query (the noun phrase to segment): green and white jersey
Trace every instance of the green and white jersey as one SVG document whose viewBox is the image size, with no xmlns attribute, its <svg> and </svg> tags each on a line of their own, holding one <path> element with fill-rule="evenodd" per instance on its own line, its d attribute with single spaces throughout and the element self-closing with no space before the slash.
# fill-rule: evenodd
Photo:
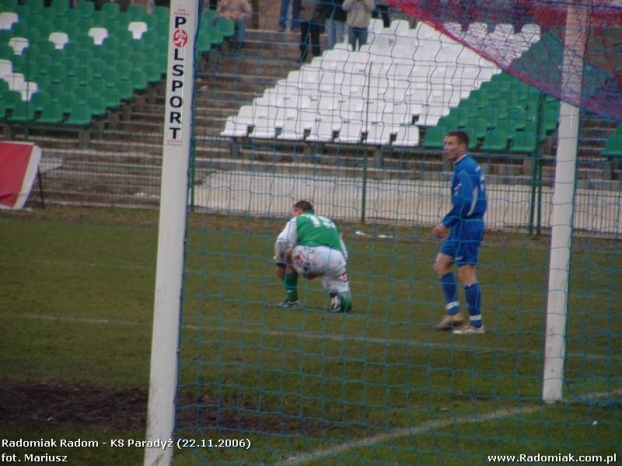
<svg viewBox="0 0 622 466">
<path fill-rule="evenodd" d="M 347 251 L 339 230 L 331 219 L 306 212 L 291 219 L 277 238 L 275 249 L 277 253 L 287 248 L 298 245 L 312 247 L 325 246 L 342 252 L 347 259 Z"/>
</svg>

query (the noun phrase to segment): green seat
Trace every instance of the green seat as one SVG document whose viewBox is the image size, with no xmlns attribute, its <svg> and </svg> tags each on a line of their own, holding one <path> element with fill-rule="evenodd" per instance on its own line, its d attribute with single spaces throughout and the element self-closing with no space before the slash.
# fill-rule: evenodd
<svg viewBox="0 0 622 466">
<path fill-rule="evenodd" d="M 508 146 L 508 133 L 502 130 L 498 130 L 494 129 L 487 132 L 480 150 L 499 152 L 506 151 Z"/>
<path fill-rule="evenodd" d="M 219 27 L 224 37 L 228 37 L 226 38 L 233 37 L 235 34 L 235 23 L 233 20 L 225 19 L 221 19 L 218 23 L 218 27 Z"/>
<path fill-rule="evenodd" d="M 91 1 L 84 0 L 78 2 L 77 9 L 80 13 L 82 18 L 92 18 L 94 14 L 95 10 L 95 3 Z"/>
<path fill-rule="evenodd" d="M 205 33 L 199 33 L 197 40 L 196 47 L 198 52 L 201 53 L 207 53 L 211 51 L 211 37 L 209 34 Z"/>
<path fill-rule="evenodd" d="M 33 93 L 30 99 L 30 102 L 34 108 L 35 112 L 41 112 L 50 101 L 49 95 L 44 91 L 38 90 L 37 92 Z"/>
<path fill-rule="evenodd" d="M 65 124 L 75 126 L 90 126 L 92 122 L 92 110 L 87 102 L 78 102 L 69 109 L 69 116 L 65 123 Z"/>
<path fill-rule="evenodd" d="M 469 135 L 472 142 L 474 142 L 478 139 L 483 139 L 486 135 L 489 128 L 489 124 L 490 120 L 483 118 L 478 117 L 476 118 L 472 118 L 467 124 L 464 129 Z"/>
<path fill-rule="evenodd" d="M 2 121 L 6 119 L 6 114 L 7 110 L 6 109 L 5 103 L 1 98 L 0 101 L 0 121 Z M 0 81 L 0 82 L 4 82 L 5 81 Z"/>
<path fill-rule="evenodd" d="M 107 109 L 116 110 L 120 108 L 121 104 L 121 97 L 118 89 L 115 85 L 115 87 L 106 86 L 101 92 L 102 97 L 104 98 Z"/>
<path fill-rule="evenodd" d="M 93 94 L 88 97 L 86 101 L 90 108 L 92 113 L 92 117 L 101 118 L 106 116 L 107 110 L 106 99 L 100 94 Z"/>
<path fill-rule="evenodd" d="M 147 79 L 150 84 L 157 84 L 162 80 L 162 76 L 160 66 L 156 63 L 152 61 L 148 61 L 143 67 L 143 69 L 147 75 Z"/>
<path fill-rule="evenodd" d="M 121 12 L 120 11 L 120 6 L 118 3 L 110 2 L 102 3 L 101 10 L 106 19 L 112 19 L 116 20 L 119 16 Z"/>
<path fill-rule="evenodd" d="M 52 0 L 51 6 L 50 6 L 56 16 L 62 16 L 64 15 L 70 10 L 69 5 L 69 1 L 67 0 Z"/>
<path fill-rule="evenodd" d="M 447 132 L 447 128 L 440 126 L 436 126 L 427 128 L 424 139 L 423 140 L 422 147 L 430 149 L 439 149 L 443 147 L 445 138 Z"/>
<path fill-rule="evenodd" d="M 438 127 L 446 128 L 448 130 L 454 130 L 458 129 L 458 119 L 450 114 L 451 115 L 444 116 L 440 118 L 439 119 L 436 125 Z"/>
<path fill-rule="evenodd" d="M 613 134 L 607 138 L 604 149 L 601 153 L 602 156 L 611 158 L 612 157 L 622 157 L 622 135 L 617 134 Z"/>
<path fill-rule="evenodd" d="M 8 110 L 13 110 L 18 102 L 22 102 L 22 97 L 20 92 L 16 90 L 8 90 L 3 93 L 2 98 L 5 104 L 5 108 Z"/>
<path fill-rule="evenodd" d="M 147 14 L 143 5 L 139 4 L 130 4 L 127 8 L 126 12 L 129 17 L 131 21 L 143 21 Z"/>
<path fill-rule="evenodd" d="M 42 109 L 40 114 L 36 121 L 43 124 L 59 124 L 63 122 L 64 118 L 64 113 L 63 108 L 61 104 L 57 102 L 48 102 Z"/>
<path fill-rule="evenodd" d="M 213 45 L 219 45 L 223 43 L 224 37 L 222 32 L 219 27 L 214 27 L 210 26 L 207 30 L 206 34 L 207 33 L 210 37 L 212 46 Z"/>
<path fill-rule="evenodd" d="M 24 101 L 20 100 L 15 102 L 11 113 L 7 120 L 11 122 L 27 122 L 34 121 L 35 111 L 34 105 L 29 101 Z"/>
<path fill-rule="evenodd" d="M 521 131 L 515 133 L 510 145 L 510 153 L 535 153 L 537 144 L 537 140 L 536 133 L 531 131 Z"/>
</svg>

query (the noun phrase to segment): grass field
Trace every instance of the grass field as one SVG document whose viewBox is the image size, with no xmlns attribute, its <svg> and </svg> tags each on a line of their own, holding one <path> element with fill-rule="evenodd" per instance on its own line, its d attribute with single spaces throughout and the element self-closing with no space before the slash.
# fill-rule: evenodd
<svg viewBox="0 0 622 466">
<path fill-rule="evenodd" d="M 484 289 L 485 335 L 460 337 L 433 330 L 442 313 L 441 292 L 430 268 L 439 245 L 422 229 L 344 225 L 344 234 L 351 253 L 349 268 L 356 308 L 350 316 L 326 314 L 326 298 L 317 282 L 300 282 L 304 310 L 283 310 L 273 305 L 283 297 L 271 263 L 273 241 L 283 222 L 243 217 L 206 216 L 199 213 L 190 215 L 181 337 L 178 436 L 205 447 L 176 449 L 175 464 L 487 464 L 487 455 L 622 455 L 622 323 L 620 248 L 617 242 L 580 238 L 574 239 L 570 288 L 565 395 L 567 403 L 540 404 L 549 249 L 546 237 L 533 239 L 517 234 L 489 234 L 482 249 L 480 280 Z M 0 439 L 79 439 L 99 442 L 98 448 L 2 448 L 8 454 L 67 455 L 71 465 L 142 465 L 143 448 L 110 446 L 111 439 L 144 439 L 157 233 L 157 212 L 52 207 L 34 212 L 0 213 L 0 329 L 2 357 L 0 361 Z M 218 439 L 250 439 L 252 448 L 207 448 Z"/>
</svg>

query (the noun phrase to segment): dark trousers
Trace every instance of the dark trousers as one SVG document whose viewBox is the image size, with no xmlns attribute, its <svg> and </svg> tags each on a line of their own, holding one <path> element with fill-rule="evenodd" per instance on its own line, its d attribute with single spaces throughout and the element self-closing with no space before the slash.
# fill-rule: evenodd
<svg viewBox="0 0 622 466">
<path fill-rule="evenodd" d="M 373 18 L 378 18 L 380 15 L 383 22 L 383 26 L 386 28 L 390 27 L 391 21 L 390 22 L 389 11 L 389 6 L 387 5 L 378 5 L 377 4 L 376 9 L 373 10 L 372 15 Z"/>
<path fill-rule="evenodd" d="M 301 54 L 300 59 L 301 62 L 306 61 L 308 53 L 309 46 L 311 47 L 312 55 L 315 57 L 321 55 L 320 42 L 320 36 L 322 25 L 318 23 L 306 21 L 300 23 L 301 36 L 300 49 Z"/>
</svg>

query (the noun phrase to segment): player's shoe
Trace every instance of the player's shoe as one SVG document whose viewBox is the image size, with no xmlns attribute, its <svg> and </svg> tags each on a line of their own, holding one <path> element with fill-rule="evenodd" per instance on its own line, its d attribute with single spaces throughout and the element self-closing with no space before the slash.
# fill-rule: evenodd
<svg viewBox="0 0 622 466">
<path fill-rule="evenodd" d="M 296 309 L 300 308 L 300 305 L 298 301 L 290 301 L 286 299 L 280 303 L 279 304 L 280 307 L 287 309 Z"/>
<path fill-rule="evenodd" d="M 461 335 L 476 334 L 484 334 L 485 330 L 483 325 L 479 328 L 472 327 L 471 325 L 467 325 L 467 326 L 453 330 L 453 334 Z"/>
<path fill-rule="evenodd" d="M 454 315 L 446 314 L 443 318 L 439 324 L 437 324 L 436 329 L 440 331 L 446 331 L 456 329 L 464 324 L 464 318 L 460 312 Z"/>
<path fill-rule="evenodd" d="M 329 295 L 331 299 L 330 313 L 338 313 L 342 312 L 342 298 L 338 291 L 336 289 L 332 289 L 329 291 Z"/>
</svg>

